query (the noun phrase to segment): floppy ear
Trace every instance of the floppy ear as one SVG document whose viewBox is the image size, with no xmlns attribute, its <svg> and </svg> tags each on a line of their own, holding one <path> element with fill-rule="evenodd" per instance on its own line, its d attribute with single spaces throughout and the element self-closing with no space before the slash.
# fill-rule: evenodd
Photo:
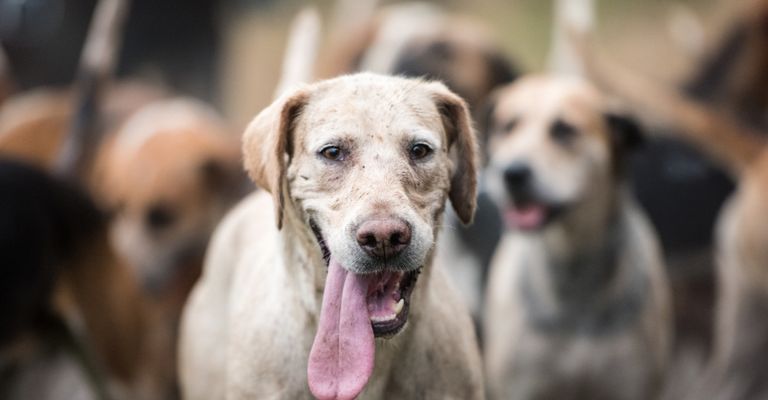
<svg viewBox="0 0 768 400">
<path fill-rule="evenodd" d="M 620 173 L 624 171 L 624 165 L 628 154 L 644 144 L 645 138 L 641 128 L 633 118 L 627 115 L 618 114 L 609 112 L 605 115 L 614 163 L 616 171 Z"/>
<path fill-rule="evenodd" d="M 628 152 L 633 150 L 643 144 L 645 140 L 642 130 L 636 121 L 631 116 L 619 114 L 609 112 L 606 115 L 607 124 L 614 148 L 623 152 Z"/>
<path fill-rule="evenodd" d="M 489 153 L 488 143 L 496 128 L 494 118 L 499 95 L 498 89 L 490 93 L 481 104 L 478 110 L 476 110 L 477 138 L 478 144 L 482 157 L 481 161 L 482 165 L 486 165 L 489 158 Z"/>
<path fill-rule="evenodd" d="M 478 154 L 475 133 L 472 128 L 469 111 L 465 101 L 450 91 L 443 84 L 433 83 L 434 91 L 433 98 L 439 111 L 448 140 L 448 146 L 455 156 L 449 193 L 449 198 L 460 220 L 465 224 L 472 223 L 476 207 L 477 193 Z"/>
<path fill-rule="evenodd" d="M 271 193 L 274 201 L 277 227 L 282 228 L 285 191 L 284 187 L 286 167 L 286 160 L 289 154 L 290 133 L 297 117 L 308 100 L 309 92 L 304 89 L 298 89 L 281 97 L 257 115 L 247 127 L 243 139 L 243 156 L 245 168 L 252 180 L 258 185 Z"/>
</svg>

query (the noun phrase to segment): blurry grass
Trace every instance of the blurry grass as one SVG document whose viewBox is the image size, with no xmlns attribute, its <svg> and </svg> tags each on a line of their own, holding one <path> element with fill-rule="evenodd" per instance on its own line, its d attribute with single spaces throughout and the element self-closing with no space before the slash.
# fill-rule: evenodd
<svg viewBox="0 0 768 400">
<path fill-rule="evenodd" d="M 721 11 L 725 1 L 728 8 L 746 0 L 597 0 L 598 5 L 597 28 L 597 41 L 601 48 L 616 58 L 638 70 L 668 81 L 678 81 L 694 61 L 671 40 L 667 24 L 673 7 L 684 6 L 704 22 L 710 38 L 716 36 L 723 21 L 727 19 Z M 222 69 L 222 108 L 240 130 L 259 110 L 269 104 L 277 81 L 288 29 L 292 17 L 305 2 L 296 0 L 279 0 L 257 7 L 253 7 L 229 20 L 226 27 L 226 44 Z M 552 0 L 482 0 L 470 1 L 444 0 L 435 2 L 452 11 L 466 14 L 486 23 L 508 55 L 526 72 L 540 71 L 544 68 L 550 45 L 553 4 Z M 334 2 L 330 0 L 314 1 L 324 15 L 324 34 L 328 33 L 329 15 Z M 380 1 L 384 6 L 398 1 Z"/>
</svg>

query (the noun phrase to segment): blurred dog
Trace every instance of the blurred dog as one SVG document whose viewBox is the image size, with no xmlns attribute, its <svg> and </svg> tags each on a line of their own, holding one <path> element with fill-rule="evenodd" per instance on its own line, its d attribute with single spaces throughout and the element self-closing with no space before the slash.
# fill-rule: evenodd
<svg viewBox="0 0 768 400">
<path fill-rule="evenodd" d="M 576 78 L 558 78 L 550 76 L 530 76 L 499 90 L 492 115 L 491 151 L 487 175 L 489 192 L 502 211 L 507 228 L 491 266 L 485 323 L 486 368 L 490 394 L 497 399 L 598 399 L 648 399 L 656 395 L 667 361 L 671 337 L 669 293 L 659 248 L 650 226 L 631 199 L 624 181 L 624 165 L 627 155 L 641 139 L 639 129 L 629 119 L 611 113 L 607 99 L 592 86 Z"/>
<path fill-rule="evenodd" d="M 10 74 L 9 68 L 5 54 L 1 45 L 0 48 L 0 106 L 6 98 L 10 96 L 13 91 L 13 83 Z"/>
<path fill-rule="evenodd" d="M 609 60 L 587 46 L 583 46 L 583 53 L 590 66 L 590 73 L 605 90 L 620 96 L 651 122 L 700 148 L 739 181 L 736 190 L 717 220 L 717 299 L 714 350 L 706 373 L 690 376 L 682 382 L 678 375 L 685 377 L 686 373 L 676 366 L 665 390 L 665 398 L 759 399 L 765 398 L 768 393 L 765 371 L 761 366 L 768 352 L 767 329 L 762 317 L 768 306 L 764 273 L 766 240 L 764 218 L 766 199 L 767 143 L 764 132 L 754 130 L 727 107 L 719 110 L 690 99 Z"/>
<path fill-rule="evenodd" d="M 356 71 L 368 71 L 378 73 L 440 80 L 467 102 L 475 118 L 487 97 L 495 87 L 512 82 L 518 75 L 517 68 L 505 56 L 499 45 L 492 39 L 492 35 L 478 22 L 466 17 L 447 14 L 437 6 L 417 2 L 396 5 L 384 8 L 370 18 L 364 20 L 358 24 L 336 33 L 336 39 L 321 69 L 320 75 L 330 77 Z"/>
<path fill-rule="evenodd" d="M 737 191 L 728 202 L 718 221 L 718 286 L 719 290 L 714 354 L 712 359 L 710 374 L 701 394 L 720 399 L 761 399 L 768 395 L 768 377 L 761 365 L 768 352 L 768 325 L 762 320 L 768 308 L 768 276 L 765 269 L 768 264 L 768 224 L 766 220 L 768 209 L 768 151 L 763 151 L 762 155 L 743 173 Z"/>
<path fill-rule="evenodd" d="M 184 312 L 180 350 L 182 393 L 188 399 L 271 397 L 334 399 L 373 398 L 434 398 L 483 399 L 480 357 L 468 314 L 439 268 L 431 267 L 434 245 L 447 198 L 463 221 L 470 222 L 475 208 L 476 170 L 475 141 L 465 103 L 441 84 L 361 73 L 291 90 L 256 117 L 245 133 L 244 156 L 251 177 L 272 194 L 259 193 L 242 202 L 223 222 L 213 239 L 203 274 Z"/>
<path fill-rule="evenodd" d="M 146 105 L 131 116 L 104 144 L 100 151 L 96 169 L 95 188 L 106 209 L 115 211 L 111 228 L 113 240 L 118 250 L 138 271 L 150 293 L 163 297 L 173 292 L 175 308 L 179 311 L 188 292 L 197 276 L 209 235 L 222 216 L 248 189 L 240 161 L 239 142 L 216 112 L 202 103 L 187 99 L 168 99 Z"/>
<path fill-rule="evenodd" d="M 110 247 L 125 268 L 130 268 L 143 289 L 143 298 L 125 300 L 151 303 L 142 312 L 139 339 L 143 341 L 140 356 L 142 369 L 152 371 L 148 389 L 138 397 L 150 398 L 150 392 L 168 394 L 175 380 L 175 345 L 178 319 L 187 296 L 200 272 L 204 252 L 210 233 L 223 215 L 250 187 L 241 166 L 238 139 L 211 108 L 196 101 L 184 98 L 168 99 L 165 90 L 131 81 L 112 84 L 96 104 L 99 112 L 84 112 L 75 105 L 80 88 L 65 91 L 43 90 L 22 94 L 7 101 L 0 110 L 0 153 L 27 160 L 50 170 L 56 169 L 71 135 L 73 122 L 85 115 L 94 120 L 97 132 L 106 132 L 106 139 L 89 144 L 96 160 L 83 171 L 82 182 L 93 200 L 108 215 Z M 99 81 L 99 88 L 107 85 Z"/>
<path fill-rule="evenodd" d="M 137 282 L 112 249 L 108 240 L 107 219 L 88 195 L 76 186 L 55 178 L 38 168 L 16 161 L 0 159 L 0 248 L 3 254 L 0 300 L 2 315 L 0 322 L 0 391 L 6 399 L 29 399 L 98 398 L 117 386 L 135 395 L 136 383 L 144 378 L 142 322 L 145 312 Z"/>
</svg>

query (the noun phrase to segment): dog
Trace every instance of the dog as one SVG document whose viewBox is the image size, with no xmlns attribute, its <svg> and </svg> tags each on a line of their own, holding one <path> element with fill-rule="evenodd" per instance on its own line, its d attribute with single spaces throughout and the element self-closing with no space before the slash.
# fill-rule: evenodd
<svg viewBox="0 0 768 400">
<path fill-rule="evenodd" d="M 439 83 L 364 73 L 336 78 L 291 90 L 253 119 L 244 136 L 244 162 L 253 180 L 264 189 L 241 202 L 225 219 L 214 234 L 202 275 L 191 295 L 183 315 L 180 348 L 182 394 L 188 399 L 231 398 L 309 398 L 311 394 L 320 399 L 387 398 L 481 399 L 484 395 L 479 352 L 467 310 L 449 285 L 443 271 L 431 262 L 439 225 L 447 198 L 465 223 L 470 223 L 475 206 L 477 161 L 475 140 L 466 103 Z"/>
<path fill-rule="evenodd" d="M 222 216 L 248 189 L 247 180 L 240 167 L 239 141 L 219 115 L 208 106 L 198 101 L 186 98 L 164 97 L 162 90 L 135 83 L 117 84 L 104 101 L 104 130 L 112 130 L 97 150 L 97 161 L 86 179 L 91 193 L 101 206 L 113 216 L 112 237 L 119 252 L 137 271 L 149 293 L 154 296 L 163 296 L 174 305 L 176 318 L 202 263 L 202 255 L 211 231 Z M 72 94 L 42 90 L 11 99 L 0 113 L 0 153 L 22 158 L 42 167 L 53 168 L 64 141 L 72 114 Z"/>
<path fill-rule="evenodd" d="M 382 8 L 362 22 L 336 33 L 335 46 L 329 49 L 322 75 L 329 76 L 356 71 L 363 71 L 440 80 L 467 102 L 475 120 L 481 121 L 489 94 L 496 88 L 513 81 L 520 74 L 518 69 L 481 23 L 465 16 L 449 14 L 437 6 L 419 2 L 409 2 Z M 452 284 L 458 288 L 475 321 L 479 323 L 487 267 L 501 233 L 497 210 L 481 190 L 475 224 L 463 227 L 456 215 L 448 210 L 444 223 L 448 228 L 441 236 L 436 258 L 448 269 Z M 484 129 L 477 129 L 481 149 L 485 148 Z"/>
<path fill-rule="evenodd" d="M 627 154 L 642 140 L 639 128 L 628 118 L 612 112 L 607 98 L 580 78 L 533 75 L 498 90 L 492 116 L 491 151 L 486 176 L 488 191 L 502 212 L 507 227 L 491 264 L 485 314 L 485 363 L 490 395 L 497 399 L 574 398 L 648 399 L 656 395 L 667 361 L 671 337 L 669 293 L 659 246 L 649 225 L 628 194 L 623 174 Z"/>
<path fill-rule="evenodd" d="M 0 106 L 4 101 L 4 100 L 12 94 L 14 89 L 13 84 L 8 66 L 7 59 L 4 50 L 0 46 Z"/>
<path fill-rule="evenodd" d="M 358 24 L 345 27 L 335 34 L 334 46 L 329 49 L 319 68 L 320 76 L 331 77 L 346 73 L 361 71 L 441 80 L 453 91 L 467 101 L 473 114 L 476 119 L 488 95 L 497 87 L 511 82 L 519 75 L 518 68 L 505 56 L 503 51 L 482 24 L 468 17 L 448 14 L 439 7 L 425 3 L 411 2 L 383 8 Z"/>
</svg>

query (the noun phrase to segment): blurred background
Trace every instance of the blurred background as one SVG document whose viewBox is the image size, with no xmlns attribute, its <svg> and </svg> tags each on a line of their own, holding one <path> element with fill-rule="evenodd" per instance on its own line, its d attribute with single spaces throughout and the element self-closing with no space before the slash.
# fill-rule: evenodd
<svg viewBox="0 0 768 400">
<path fill-rule="evenodd" d="M 233 121 L 241 126 L 268 102 L 279 77 L 279 69 L 291 19 L 306 2 L 285 0 L 277 1 L 154 1 L 142 0 L 132 2 L 119 69 L 120 76 L 137 75 L 167 83 L 183 92 L 211 100 Z M 692 0 L 609 0 L 597 2 L 597 39 L 622 60 L 659 78 L 671 81 L 685 73 L 722 32 L 742 1 Z M 0 4 L 0 39 L 12 62 L 11 67 L 21 89 L 41 85 L 62 85 L 71 82 L 95 1 L 34 0 L 26 1 L 3 0 Z M 526 72 L 543 68 L 550 48 L 553 17 L 553 2 L 530 0 L 497 1 L 480 0 L 471 2 L 453 1 L 434 1 L 446 9 L 478 18 L 490 29 L 500 45 Z M 334 1 L 315 2 L 328 22 L 333 15 Z M 381 6 L 397 2 L 382 0 Z M 326 35 L 333 27 L 325 26 Z"/>
</svg>

